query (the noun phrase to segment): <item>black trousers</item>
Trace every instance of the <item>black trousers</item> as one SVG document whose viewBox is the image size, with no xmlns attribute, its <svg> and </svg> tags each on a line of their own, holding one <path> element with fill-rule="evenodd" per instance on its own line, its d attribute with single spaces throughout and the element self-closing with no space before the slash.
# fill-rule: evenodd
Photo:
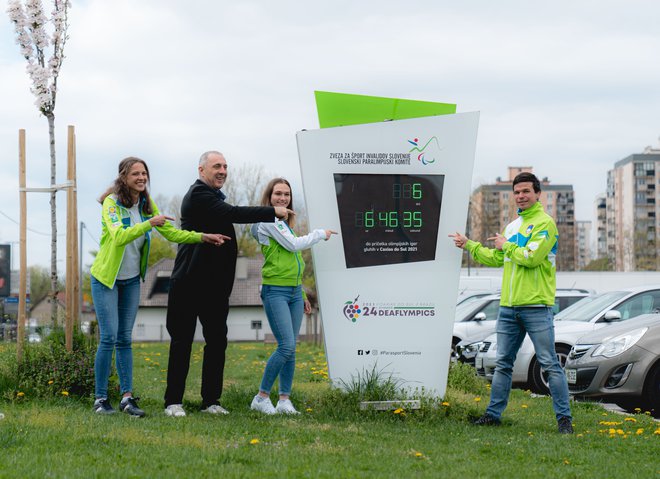
<svg viewBox="0 0 660 479">
<path fill-rule="evenodd" d="M 201 388 L 202 408 L 219 403 L 222 392 L 227 341 L 227 322 L 230 288 L 228 292 L 222 290 L 227 288 L 218 287 L 217 282 L 182 279 L 171 279 L 166 324 L 168 333 L 171 337 L 165 397 L 165 406 L 182 403 L 185 390 L 185 384 L 189 370 L 191 351 L 198 317 L 202 325 L 205 342 L 202 370 L 202 384 Z"/>
</svg>

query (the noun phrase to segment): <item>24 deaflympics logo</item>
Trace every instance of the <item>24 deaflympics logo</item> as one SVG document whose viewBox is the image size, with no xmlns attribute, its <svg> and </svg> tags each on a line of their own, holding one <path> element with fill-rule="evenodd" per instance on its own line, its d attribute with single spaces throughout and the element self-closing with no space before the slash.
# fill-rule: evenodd
<svg viewBox="0 0 660 479">
<path fill-rule="evenodd" d="M 342 309 L 344 317 L 353 323 L 356 323 L 358 318 L 365 317 L 383 317 L 391 319 L 402 319 L 425 318 L 435 317 L 435 305 L 431 303 L 423 303 L 419 302 L 409 303 L 363 303 L 360 307 L 358 300 L 360 295 L 358 294 L 354 300 L 345 302 Z"/>
</svg>

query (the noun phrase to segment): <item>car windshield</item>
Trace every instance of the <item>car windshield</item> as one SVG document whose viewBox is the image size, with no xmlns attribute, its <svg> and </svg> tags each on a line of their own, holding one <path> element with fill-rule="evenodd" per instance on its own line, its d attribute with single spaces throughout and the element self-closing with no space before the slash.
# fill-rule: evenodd
<svg viewBox="0 0 660 479">
<path fill-rule="evenodd" d="M 626 291 L 612 291 L 591 297 L 587 297 L 562 311 L 555 316 L 555 320 L 560 321 L 582 321 L 587 322 L 593 319 L 596 315 L 616 301 L 630 293 Z"/>
</svg>

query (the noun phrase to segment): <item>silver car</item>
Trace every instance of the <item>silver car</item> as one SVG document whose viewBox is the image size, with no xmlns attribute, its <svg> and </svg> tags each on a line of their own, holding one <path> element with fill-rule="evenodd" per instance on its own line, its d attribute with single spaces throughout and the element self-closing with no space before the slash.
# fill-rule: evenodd
<svg viewBox="0 0 660 479">
<path fill-rule="evenodd" d="M 631 412 L 638 408 L 643 411 L 651 411 L 655 417 L 660 417 L 660 313 L 640 316 L 609 328 L 591 333 L 579 339 L 569 353 L 565 368 L 570 392 L 576 396 L 616 403 L 621 407 Z"/>
<path fill-rule="evenodd" d="M 660 311 L 660 285 L 631 288 L 608 292 L 586 298 L 556 315 L 555 320 L 555 348 L 562 367 L 570 350 L 580 337 L 600 328 L 608 328 L 614 324 L 648 313 Z M 533 391 L 544 394 L 549 392 L 546 377 L 537 360 L 532 342 L 527 335 L 522 344 L 513 367 L 512 380 L 514 384 L 529 388 Z M 497 339 L 495 334 L 483 340 L 475 359 L 475 366 L 479 375 L 492 380 L 496 362 Z"/>
<path fill-rule="evenodd" d="M 500 303 L 500 294 L 498 293 L 469 302 L 457 304 L 452 341 L 452 350 L 458 360 L 474 365 L 477 344 L 495 332 Z M 561 311 L 593 293 L 592 291 L 580 289 L 557 289 L 555 297 L 555 304 L 553 308 L 554 313 Z"/>
</svg>

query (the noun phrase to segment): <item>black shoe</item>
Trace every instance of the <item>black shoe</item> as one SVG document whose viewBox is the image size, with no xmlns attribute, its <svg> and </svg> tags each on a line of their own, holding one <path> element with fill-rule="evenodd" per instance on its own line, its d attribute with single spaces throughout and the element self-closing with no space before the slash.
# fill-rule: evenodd
<svg viewBox="0 0 660 479">
<path fill-rule="evenodd" d="M 483 426 L 497 426 L 501 425 L 500 419 L 494 417 L 488 414 L 485 414 L 480 417 L 472 421 L 472 425 Z"/>
<path fill-rule="evenodd" d="M 131 416 L 136 417 L 145 417 L 145 412 L 137 406 L 137 400 L 140 398 L 132 397 L 126 397 L 122 399 L 119 407 L 121 411 L 126 413 Z"/>
<path fill-rule="evenodd" d="M 116 411 L 111 405 L 107 399 L 103 398 L 100 398 L 95 400 L 94 404 L 93 409 L 96 414 L 100 414 L 105 415 L 114 414 Z"/>
<path fill-rule="evenodd" d="M 563 416 L 565 417 L 561 417 L 558 421 L 558 432 L 561 434 L 573 434 L 574 430 L 573 431 L 572 423 L 570 418 Z"/>
</svg>

